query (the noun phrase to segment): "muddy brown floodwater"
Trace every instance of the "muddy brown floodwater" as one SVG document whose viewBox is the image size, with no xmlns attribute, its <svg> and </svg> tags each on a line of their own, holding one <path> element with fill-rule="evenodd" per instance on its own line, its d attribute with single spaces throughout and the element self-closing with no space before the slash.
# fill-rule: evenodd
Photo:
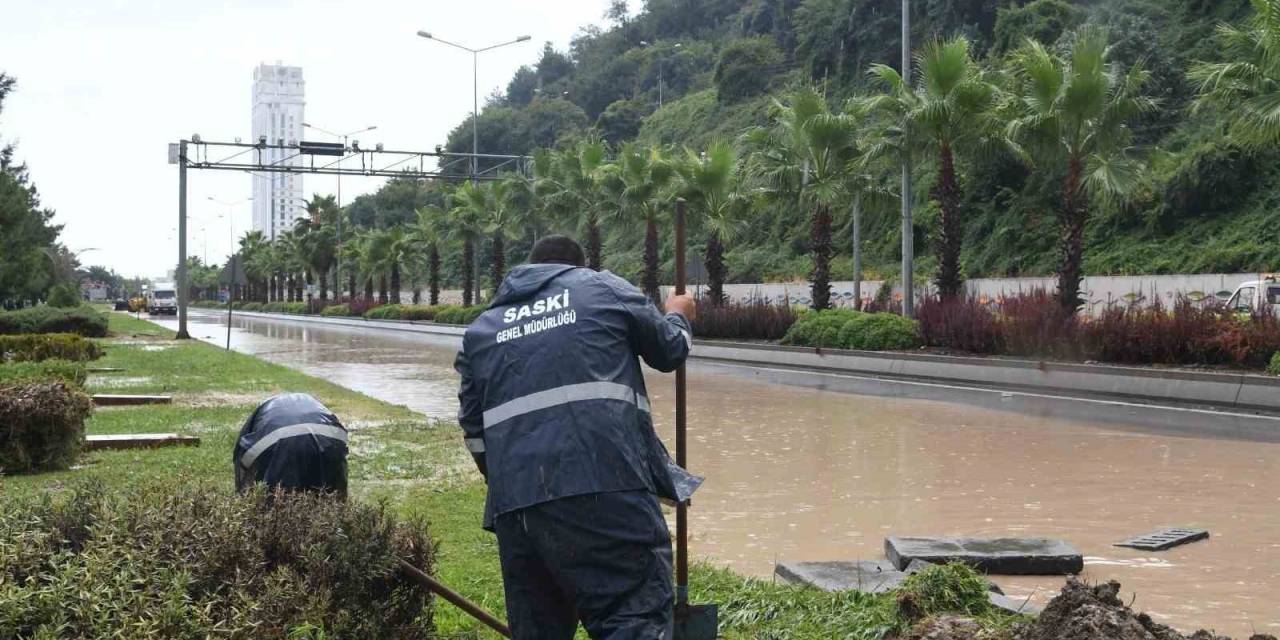
<svg viewBox="0 0 1280 640">
<path fill-rule="evenodd" d="M 694 364 L 689 375 L 690 467 L 709 478 L 691 508 L 692 552 L 754 575 L 769 576 L 776 561 L 880 559 L 887 535 L 943 535 L 1057 537 L 1071 542 L 1086 555 L 1086 580 L 1118 579 L 1136 608 L 1185 631 L 1203 626 L 1237 637 L 1280 630 L 1280 444 L 1164 435 L 1112 423 L 1100 424 L 979 408 L 961 403 L 857 395 L 760 382 L 738 369 Z M 232 347 L 433 416 L 450 417 L 455 413 L 454 339 L 383 331 L 322 327 L 295 322 L 239 318 L 234 323 Z M 1203 527 L 1213 538 L 1160 553 L 1113 547 L 1111 543 L 1164 526 Z M 672 377 L 654 373 L 647 379 L 659 433 L 669 441 L 673 422 Z M 1045 602 L 1062 584 L 1061 579 L 995 577 L 1008 594 Z M 225 337 L 225 320 L 193 314 L 192 335 L 219 344 Z"/>
</svg>

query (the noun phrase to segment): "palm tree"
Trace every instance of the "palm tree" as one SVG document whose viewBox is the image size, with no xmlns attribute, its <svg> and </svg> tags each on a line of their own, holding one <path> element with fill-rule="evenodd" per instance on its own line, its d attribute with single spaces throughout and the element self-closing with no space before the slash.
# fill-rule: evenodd
<svg viewBox="0 0 1280 640">
<path fill-rule="evenodd" d="M 294 230 L 297 235 L 300 255 L 308 270 L 318 276 L 320 301 L 325 302 L 328 298 L 328 277 L 336 258 L 336 235 L 333 226 L 322 221 L 322 217 L 301 221 Z"/>
<path fill-rule="evenodd" d="M 602 188 L 603 175 L 601 170 L 605 163 L 606 148 L 603 143 L 595 139 L 585 139 L 569 150 L 561 152 L 543 150 L 535 155 L 533 168 L 535 179 L 534 186 L 535 192 L 546 204 L 549 209 L 562 216 L 574 218 L 587 233 L 586 249 L 588 266 L 599 271 L 602 263 L 602 241 L 599 224 L 600 211 L 604 196 Z"/>
<path fill-rule="evenodd" d="M 1139 64 L 1123 72 L 1107 62 L 1108 52 L 1106 32 L 1090 25 L 1079 30 L 1068 57 L 1059 56 L 1030 39 L 1012 60 L 1017 85 L 1009 105 L 1008 138 L 1015 142 L 1015 150 L 1028 162 L 1035 157 L 1037 166 L 1063 166 L 1065 174 L 1060 215 L 1061 256 L 1058 271 L 1058 298 L 1064 310 L 1074 312 L 1083 302 L 1079 294 L 1083 257 L 1084 231 L 1089 218 L 1091 200 L 1102 205 L 1113 204 L 1130 194 L 1141 178 L 1141 165 L 1129 155 L 1132 133 L 1126 124 L 1155 108 L 1156 102 L 1140 92 L 1149 75 Z"/>
<path fill-rule="evenodd" d="M 440 259 L 439 246 L 446 227 L 446 211 L 432 204 L 417 210 L 417 217 L 410 230 L 411 237 L 419 246 L 419 250 L 425 257 L 427 270 L 428 290 L 428 304 L 433 305 L 439 304 L 440 279 Z"/>
<path fill-rule="evenodd" d="M 302 239 L 302 235 L 298 229 L 291 229 L 278 235 L 276 242 L 280 245 L 281 260 L 279 264 L 283 266 L 285 275 L 284 282 L 286 293 L 286 299 L 290 302 L 298 302 L 303 300 L 303 282 L 304 278 L 300 273 L 307 270 L 306 261 L 306 253 Z"/>
<path fill-rule="evenodd" d="M 619 217 L 626 219 L 642 219 L 645 226 L 644 251 L 644 270 L 642 278 L 642 288 L 655 304 L 660 303 L 658 278 L 659 260 L 659 242 L 657 228 L 657 220 L 670 196 L 668 187 L 676 174 L 675 165 L 656 148 L 645 149 L 632 142 L 621 149 L 615 163 L 603 166 L 601 182 L 606 192 L 616 199 Z"/>
<path fill-rule="evenodd" d="M 811 88 L 794 91 L 785 102 L 774 100 L 771 117 L 771 126 L 754 128 L 745 134 L 745 142 L 754 151 L 749 168 L 751 179 L 765 197 L 777 200 L 794 200 L 803 206 L 811 207 L 810 249 L 813 259 L 811 305 L 816 311 L 831 307 L 830 264 L 833 251 L 831 208 L 846 196 L 848 189 L 847 177 L 857 159 L 856 138 L 860 122 L 854 114 L 831 113 L 824 98 Z"/>
<path fill-rule="evenodd" d="M 505 277 L 506 251 L 506 240 L 520 237 L 521 227 L 527 213 L 527 205 L 521 201 L 523 194 L 519 184 L 508 180 L 500 180 L 488 183 L 484 188 L 486 204 L 482 220 L 484 231 L 491 239 L 492 246 L 491 283 L 495 295 Z"/>
<path fill-rule="evenodd" d="M 686 160 L 678 165 L 681 182 L 680 192 L 695 212 L 703 217 L 707 236 L 704 258 L 708 281 L 708 297 L 712 307 L 725 303 L 724 286 L 726 271 L 724 263 L 725 243 L 732 240 L 741 227 L 739 212 L 746 200 L 739 188 L 739 160 L 732 146 L 722 141 L 716 141 L 701 156 L 686 149 Z"/>
<path fill-rule="evenodd" d="M 1195 105 L 1198 109 L 1211 105 L 1223 107 L 1228 119 L 1228 135 L 1231 140 L 1249 150 L 1280 144 L 1280 120 L 1275 116 L 1280 102 L 1280 0 L 1251 0 L 1256 13 L 1245 28 L 1225 24 L 1218 27 L 1217 38 L 1219 49 L 1228 61 L 1217 63 L 1199 63 L 1190 68 L 1189 77 L 1199 84 L 1200 96 Z"/>
<path fill-rule="evenodd" d="M 242 263 L 249 291 L 245 297 L 251 300 L 265 301 L 265 282 L 269 267 L 268 260 L 268 252 L 269 246 L 262 231 L 249 231 L 239 241 Z"/>
<path fill-rule="evenodd" d="M 470 307 L 473 303 L 473 294 L 477 293 L 475 285 L 476 276 L 475 253 L 476 244 L 484 231 L 487 214 L 488 200 L 485 188 L 475 183 L 465 183 L 455 191 L 451 199 L 452 205 L 449 213 L 450 235 L 461 240 L 463 249 L 462 261 L 463 281 L 463 304 Z M 474 297 L 478 302 L 478 294 Z"/>
<path fill-rule="evenodd" d="M 914 61 L 918 82 L 913 88 L 897 71 L 884 64 L 873 65 L 869 72 L 885 92 L 857 100 L 860 109 L 871 115 L 879 115 L 878 142 L 871 147 L 877 155 L 906 153 L 913 156 L 935 156 L 937 177 L 931 193 L 941 212 L 941 224 L 936 249 L 939 264 L 936 283 L 940 296 L 947 298 L 959 296 L 963 285 L 960 263 L 964 229 L 964 217 L 961 208 L 962 191 L 955 161 L 956 152 L 995 146 L 990 143 L 999 138 L 999 126 L 994 111 L 998 95 L 996 87 L 972 58 L 968 40 L 960 36 L 946 41 L 935 40 L 916 53 Z"/>
</svg>

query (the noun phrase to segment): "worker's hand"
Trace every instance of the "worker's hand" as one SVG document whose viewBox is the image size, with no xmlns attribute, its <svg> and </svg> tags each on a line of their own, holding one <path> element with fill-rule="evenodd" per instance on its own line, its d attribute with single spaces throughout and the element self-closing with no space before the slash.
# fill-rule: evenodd
<svg viewBox="0 0 1280 640">
<path fill-rule="evenodd" d="M 696 315 L 696 302 L 693 296 L 689 294 L 677 295 L 673 295 L 669 296 L 665 304 L 665 313 L 677 313 L 681 315 L 691 322 L 695 321 Z"/>
</svg>

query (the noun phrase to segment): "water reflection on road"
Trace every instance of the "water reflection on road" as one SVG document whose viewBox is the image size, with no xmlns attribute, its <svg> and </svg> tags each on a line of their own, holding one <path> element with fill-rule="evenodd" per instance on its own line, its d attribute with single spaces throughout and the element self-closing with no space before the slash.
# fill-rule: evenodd
<svg viewBox="0 0 1280 640">
<path fill-rule="evenodd" d="M 1280 629 L 1280 444 L 1180 437 L 1099 424 L 990 410 L 959 403 L 855 395 L 759 382 L 724 367 L 690 366 L 690 467 L 709 478 L 691 510 L 694 553 L 766 577 L 777 560 L 878 559 L 885 535 L 1043 536 L 1065 538 L 1086 553 L 1088 579 L 1122 581 L 1127 598 L 1159 619 L 1185 629 L 1199 624 L 1236 637 Z M 284 321 L 238 318 L 232 330 L 232 347 L 433 416 L 450 417 L 456 412 L 455 338 L 329 327 Z M 1116 548 L 1111 543 L 1163 526 L 1198 526 L 1212 530 L 1211 540 L 1157 553 Z M 671 377 L 653 373 L 648 381 L 659 433 L 669 438 L 672 421 Z M 999 577 L 1006 592 L 1042 601 L 1061 584 L 1056 579 Z M 192 336 L 218 343 L 225 339 L 225 319 L 193 315 Z"/>
</svg>

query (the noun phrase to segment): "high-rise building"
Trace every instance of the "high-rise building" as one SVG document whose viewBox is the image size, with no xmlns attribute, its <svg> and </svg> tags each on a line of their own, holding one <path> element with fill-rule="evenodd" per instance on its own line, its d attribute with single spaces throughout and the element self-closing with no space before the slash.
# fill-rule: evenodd
<svg viewBox="0 0 1280 640">
<path fill-rule="evenodd" d="M 284 66 L 278 60 L 275 65 L 261 64 L 255 69 L 252 96 L 252 132 L 254 141 L 265 139 L 269 145 L 295 145 L 302 139 L 305 101 L 302 71 L 300 67 Z M 280 234 L 292 228 L 296 221 L 306 213 L 303 195 L 302 176 L 298 174 L 268 172 L 253 175 L 253 229 L 262 232 L 266 239 L 273 240 Z M 262 164 L 299 164 L 299 159 L 287 150 L 268 149 L 260 152 Z"/>
</svg>

